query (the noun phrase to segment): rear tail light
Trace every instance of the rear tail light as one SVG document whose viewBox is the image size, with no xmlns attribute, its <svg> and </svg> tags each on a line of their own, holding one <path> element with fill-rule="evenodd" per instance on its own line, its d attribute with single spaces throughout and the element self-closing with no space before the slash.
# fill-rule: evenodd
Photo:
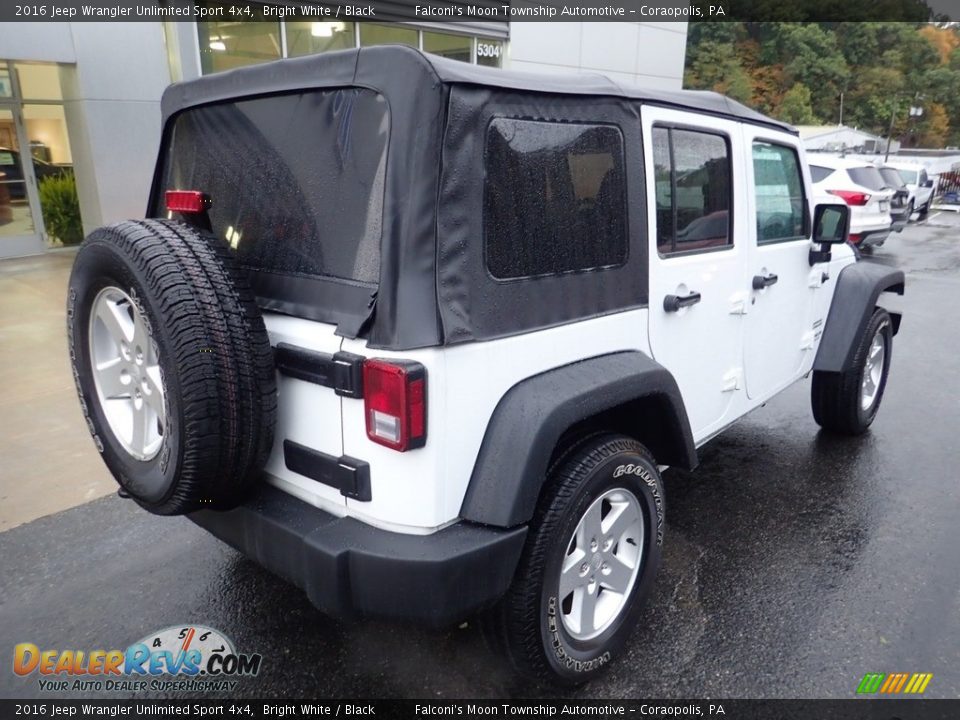
<svg viewBox="0 0 960 720">
<path fill-rule="evenodd" d="M 211 203 L 209 196 L 203 192 L 188 190 L 168 190 L 165 194 L 166 204 L 168 211 L 175 212 L 193 214 L 204 212 L 210 207 Z"/>
<path fill-rule="evenodd" d="M 848 237 L 849 241 L 855 245 L 860 243 L 862 235 L 858 233 L 851 233 Z"/>
<path fill-rule="evenodd" d="M 862 192 L 842 190 L 828 190 L 827 192 L 843 199 L 849 206 L 865 206 L 870 199 L 871 195 Z"/>
<path fill-rule="evenodd" d="M 372 441 L 401 452 L 422 447 L 426 441 L 426 371 L 420 363 L 412 362 L 369 359 L 363 362 L 363 391 L 367 436 Z"/>
</svg>

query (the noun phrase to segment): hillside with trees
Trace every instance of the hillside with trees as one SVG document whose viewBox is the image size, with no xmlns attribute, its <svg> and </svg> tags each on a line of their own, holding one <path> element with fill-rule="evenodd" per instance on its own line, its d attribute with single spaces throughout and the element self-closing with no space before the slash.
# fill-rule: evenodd
<svg viewBox="0 0 960 720">
<path fill-rule="evenodd" d="M 960 28 L 950 25 L 869 22 L 823 23 L 694 22 L 689 25 L 684 84 L 685 88 L 717 90 L 767 114 L 794 124 L 838 124 L 843 96 L 843 124 L 885 136 L 895 111 L 894 136 L 906 146 L 935 147 L 960 144 Z M 910 106 L 923 108 L 922 116 L 910 117 Z"/>
</svg>

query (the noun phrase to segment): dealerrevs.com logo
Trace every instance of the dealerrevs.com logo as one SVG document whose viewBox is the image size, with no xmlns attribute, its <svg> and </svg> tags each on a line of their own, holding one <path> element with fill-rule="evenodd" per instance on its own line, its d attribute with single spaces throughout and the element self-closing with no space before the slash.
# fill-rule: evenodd
<svg viewBox="0 0 960 720">
<path fill-rule="evenodd" d="M 17 644 L 14 649 L 13 668 L 15 674 L 22 677 L 37 675 L 40 691 L 104 691 L 131 692 L 154 691 L 233 691 L 239 683 L 239 678 L 256 676 L 261 669 L 262 657 L 259 653 L 248 654 L 236 652 L 232 641 L 216 629 L 199 625 L 172 626 L 147 636 L 123 650 L 42 649 L 35 644 L 27 642 Z"/>
</svg>

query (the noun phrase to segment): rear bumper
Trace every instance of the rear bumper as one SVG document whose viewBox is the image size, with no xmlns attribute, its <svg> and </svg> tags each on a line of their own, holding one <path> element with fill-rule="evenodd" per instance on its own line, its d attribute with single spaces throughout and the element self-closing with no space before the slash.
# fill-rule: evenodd
<svg viewBox="0 0 960 720">
<path fill-rule="evenodd" d="M 876 246 L 882 245 L 890 235 L 890 229 L 885 230 L 862 233 L 859 244 L 861 247 Z"/>
<path fill-rule="evenodd" d="M 485 527 L 462 521 L 425 537 L 384 531 L 351 518 L 337 518 L 265 483 L 257 494 L 240 507 L 222 512 L 204 510 L 188 515 L 191 520 L 268 569 L 306 591 L 309 600 L 323 612 L 338 617 L 367 616 L 410 620 L 436 627 L 449 626 L 502 597 L 511 582 L 524 543 L 526 528 L 502 529 Z"/>
<path fill-rule="evenodd" d="M 899 208 L 891 211 L 891 232 L 901 232 L 907 226 L 909 219 L 907 208 Z"/>
<path fill-rule="evenodd" d="M 850 232 L 851 238 L 857 235 L 857 239 L 853 241 L 856 246 L 863 247 L 882 245 L 890 235 L 892 227 L 891 223 L 878 228 L 877 226 L 871 227 L 851 228 Z"/>
</svg>

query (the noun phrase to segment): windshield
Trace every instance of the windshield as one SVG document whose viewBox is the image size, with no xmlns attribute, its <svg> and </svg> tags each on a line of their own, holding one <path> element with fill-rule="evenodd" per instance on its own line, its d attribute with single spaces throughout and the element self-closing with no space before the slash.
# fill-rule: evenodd
<svg viewBox="0 0 960 720">
<path fill-rule="evenodd" d="M 917 172 L 912 170 L 900 169 L 899 168 L 898 172 L 906 184 L 916 184 L 917 178 Z"/>
<path fill-rule="evenodd" d="M 889 183 L 885 180 L 876 167 L 872 166 L 862 166 L 864 167 L 850 168 L 847 171 L 851 179 L 857 184 L 872 190 L 882 190 L 890 187 Z"/>
</svg>

